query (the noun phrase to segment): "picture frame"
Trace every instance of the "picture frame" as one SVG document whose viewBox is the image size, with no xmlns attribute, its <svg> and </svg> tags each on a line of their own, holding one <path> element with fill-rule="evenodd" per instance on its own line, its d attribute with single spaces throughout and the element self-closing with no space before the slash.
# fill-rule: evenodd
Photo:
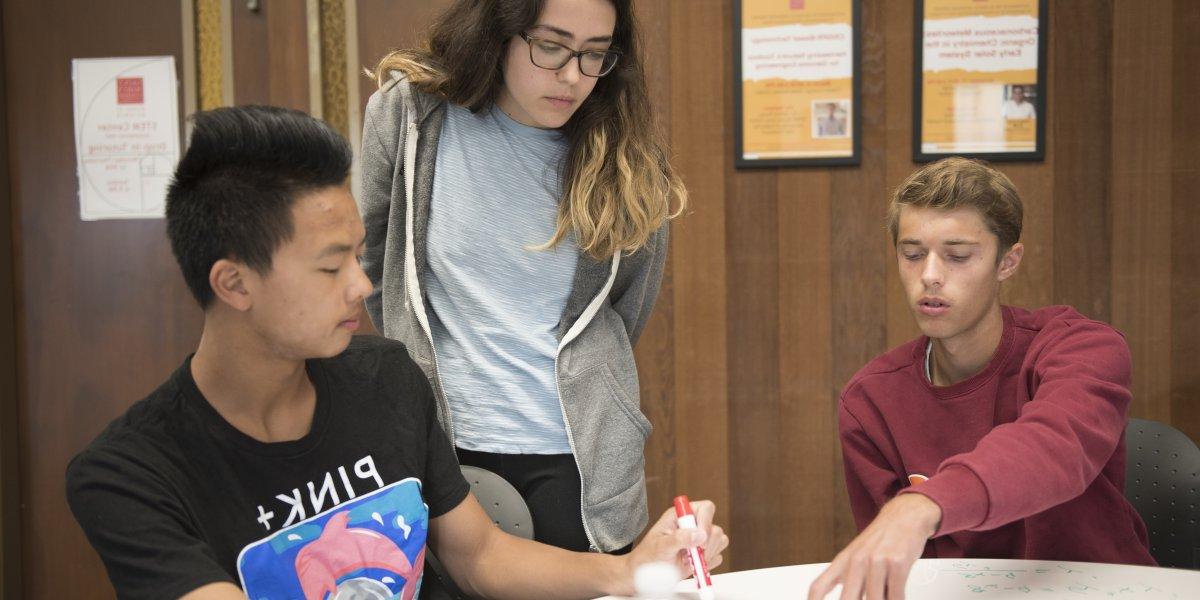
<svg viewBox="0 0 1200 600">
<path fill-rule="evenodd" d="M 915 0 L 914 17 L 913 156 L 915 162 L 928 162 L 952 155 L 996 161 L 1039 161 L 1044 159 L 1047 97 L 1046 68 L 1048 0 L 1014 0 L 990 6 L 970 0 Z M 1018 14 L 1011 12 L 1014 5 L 1024 3 L 1029 10 Z"/>
<path fill-rule="evenodd" d="M 770 3 L 734 0 L 734 96 L 735 168 L 754 168 L 855 165 L 861 163 L 861 0 L 782 0 Z"/>
</svg>

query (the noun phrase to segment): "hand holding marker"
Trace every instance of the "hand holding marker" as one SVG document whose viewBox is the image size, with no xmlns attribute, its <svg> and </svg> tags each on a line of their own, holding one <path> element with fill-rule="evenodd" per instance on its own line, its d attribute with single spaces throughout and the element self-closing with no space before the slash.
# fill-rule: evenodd
<svg viewBox="0 0 1200 600">
<path fill-rule="evenodd" d="M 693 547 L 688 549 L 688 553 L 693 569 L 697 585 L 700 600 L 713 600 L 715 597 L 702 547 Z M 681 495 L 673 499 L 679 528 L 684 529 L 693 529 L 697 527 L 697 521 L 687 496 Z"/>
</svg>

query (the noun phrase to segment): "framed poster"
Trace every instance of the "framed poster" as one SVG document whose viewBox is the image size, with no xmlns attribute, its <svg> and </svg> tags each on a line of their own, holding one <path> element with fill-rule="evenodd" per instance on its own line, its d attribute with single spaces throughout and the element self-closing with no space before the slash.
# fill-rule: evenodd
<svg viewBox="0 0 1200 600">
<path fill-rule="evenodd" d="M 1043 159 L 1046 106 L 1046 34 L 1047 0 L 917 0 L 915 7 L 914 137 L 913 142 L 914 160 L 924 162 L 951 155 L 998 160 L 1039 160 Z"/>
<path fill-rule="evenodd" d="M 180 154 L 180 134 L 175 59 L 171 56 L 73 59 L 71 63 L 73 88 L 76 158 L 81 220 L 162 218 L 165 213 L 166 192 Z"/>
<path fill-rule="evenodd" d="M 849 165 L 860 163 L 860 0 L 734 0 L 735 167 L 767 167 Z"/>
</svg>

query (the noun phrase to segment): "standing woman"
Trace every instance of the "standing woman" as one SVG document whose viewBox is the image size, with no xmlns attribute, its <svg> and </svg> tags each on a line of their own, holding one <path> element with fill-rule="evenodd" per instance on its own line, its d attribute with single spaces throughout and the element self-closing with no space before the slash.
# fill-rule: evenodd
<svg viewBox="0 0 1200 600">
<path fill-rule="evenodd" d="M 651 427 L 640 409 L 638 380 L 632 349 L 649 316 L 660 285 L 667 247 L 667 222 L 684 210 L 688 194 L 669 164 L 652 119 L 630 0 L 456 0 L 431 28 L 427 48 L 395 51 L 383 59 L 374 73 L 380 90 L 371 97 L 364 120 L 361 211 L 367 231 L 364 267 L 376 289 L 366 304 L 374 324 L 388 337 L 401 340 L 428 375 L 438 401 L 440 419 L 463 463 L 494 471 L 512 483 L 530 505 L 536 539 L 571 550 L 625 551 L 648 523 L 643 448 Z"/>
</svg>

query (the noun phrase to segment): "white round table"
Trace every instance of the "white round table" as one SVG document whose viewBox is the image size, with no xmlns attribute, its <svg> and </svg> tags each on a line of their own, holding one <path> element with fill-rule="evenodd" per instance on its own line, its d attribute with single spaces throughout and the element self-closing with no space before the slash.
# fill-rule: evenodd
<svg viewBox="0 0 1200 600">
<path fill-rule="evenodd" d="M 906 587 L 906 597 L 913 600 L 959 600 L 977 598 L 981 600 L 1075 598 L 1083 599 L 1190 600 L 1200 598 L 1200 571 L 1091 563 L 994 559 L 921 559 L 913 568 Z M 820 563 L 726 573 L 712 576 L 717 600 L 805 599 L 811 582 L 825 570 L 829 563 Z M 680 583 L 672 600 L 697 600 L 694 581 L 688 580 Z M 839 589 L 826 598 L 837 600 Z"/>
</svg>

